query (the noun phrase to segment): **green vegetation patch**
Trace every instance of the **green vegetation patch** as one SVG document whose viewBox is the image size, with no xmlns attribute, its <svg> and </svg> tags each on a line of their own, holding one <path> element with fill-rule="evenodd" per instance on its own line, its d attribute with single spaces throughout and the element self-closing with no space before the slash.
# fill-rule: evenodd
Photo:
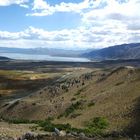
<svg viewBox="0 0 140 140">
<path fill-rule="evenodd" d="M 60 130 L 64 130 L 68 133 L 75 132 L 79 134 L 79 133 L 83 133 L 87 136 L 90 137 L 98 135 L 102 135 L 104 131 L 108 126 L 109 125 L 108 121 L 104 118 L 101 117 L 97 117 L 87 122 L 85 122 L 85 127 L 83 128 L 75 128 L 71 126 L 71 125 L 67 123 L 68 124 L 55 124 L 51 121 L 53 121 L 53 118 L 49 118 L 45 120 L 34 120 L 30 121 L 30 120 L 19 119 L 15 119 L 11 120 L 13 119 L 8 120 L 10 119 L 5 119 L 5 121 L 10 122 L 8 123 L 21 124 L 36 124 L 40 127 L 45 131 L 50 132 L 54 132 L 55 128 L 56 128 Z"/>
<path fill-rule="evenodd" d="M 0 118 L 9 123 L 16 124 L 37 124 L 41 121 L 37 120 L 33 120 L 19 119 L 14 119 L 2 118 L 2 117 Z"/>
<path fill-rule="evenodd" d="M 44 131 L 53 132 L 55 128 L 60 129 L 58 130 L 63 130 L 67 131 L 67 132 L 71 130 L 71 125 L 69 124 L 54 124 L 49 120 L 48 119 L 44 121 L 38 123 L 39 126 L 43 128 Z"/>
<path fill-rule="evenodd" d="M 83 108 L 82 107 L 82 102 L 80 101 L 75 102 L 77 103 L 72 103 L 65 111 L 62 115 L 59 116 L 63 117 L 61 116 L 67 117 L 75 111 L 75 110 Z"/>
<path fill-rule="evenodd" d="M 96 135 L 100 134 L 100 136 L 103 132 L 103 130 L 104 130 L 108 127 L 109 123 L 108 123 L 107 119 L 106 119 L 102 117 L 96 117 L 94 118 L 88 122 L 85 123 L 85 129 L 84 130 L 85 134 L 90 136 L 91 135 Z"/>
<path fill-rule="evenodd" d="M 95 117 L 97 118 L 94 118 L 91 120 L 85 123 L 85 127 L 80 129 L 81 128 L 75 128 L 73 127 L 69 124 L 54 124 L 50 121 L 52 120 L 46 120 L 39 123 L 38 123 L 41 128 L 42 126 L 43 130 L 50 132 L 53 132 L 55 128 L 59 129 L 60 130 L 65 130 L 67 133 L 70 132 L 84 133 L 85 135 L 90 137 L 98 135 L 102 135 L 103 134 L 105 129 L 107 128 L 109 124 L 107 120 L 105 118 L 99 117 Z"/>
</svg>

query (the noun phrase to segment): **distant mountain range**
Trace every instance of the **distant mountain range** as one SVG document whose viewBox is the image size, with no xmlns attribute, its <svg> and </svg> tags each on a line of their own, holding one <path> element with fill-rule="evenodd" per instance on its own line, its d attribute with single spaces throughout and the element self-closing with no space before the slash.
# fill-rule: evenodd
<svg viewBox="0 0 140 140">
<path fill-rule="evenodd" d="M 140 59 L 140 43 L 132 43 L 130 44 L 125 44 L 112 46 L 110 47 L 97 50 L 94 50 L 87 53 L 82 54 L 82 57 L 86 57 L 94 60 L 109 60 L 124 59 Z"/>
<path fill-rule="evenodd" d="M 14 48 L 0 47 L 0 53 L 17 53 L 28 54 L 43 55 L 57 56 L 66 57 L 79 57 L 81 54 L 86 53 L 92 50 L 70 50 L 64 49 L 48 48 L 27 48 L 29 49 L 23 48 Z"/>
<path fill-rule="evenodd" d="M 99 49 L 94 50 L 96 49 L 78 50 L 69 50 L 65 49 L 47 48 L 27 48 L 29 49 L 21 48 L 12 48 L 0 47 L 0 54 L 3 53 L 16 53 L 27 54 L 44 55 L 56 56 L 65 57 L 83 57 L 88 58 L 92 60 L 108 60 L 125 59 L 140 59 L 140 43 L 132 43 L 130 44 L 125 44 L 112 46 L 107 48 Z"/>
</svg>

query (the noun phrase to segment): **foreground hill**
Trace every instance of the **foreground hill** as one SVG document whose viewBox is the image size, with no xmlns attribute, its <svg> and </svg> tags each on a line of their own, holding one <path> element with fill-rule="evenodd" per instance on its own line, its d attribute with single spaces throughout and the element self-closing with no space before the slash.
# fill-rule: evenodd
<svg viewBox="0 0 140 140">
<path fill-rule="evenodd" d="M 101 60 L 116 59 L 139 59 L 140 57 L 140 43 L 133 43 L 131 44 L 125 44 L 113 46 L 106 48 L 105 48 L 98 50 L 94 50 L 88 53 L 83 54 L 84 57 L 86 57 L 96 60 Z"/>
<path fill-rule="evenodd" d="M 79 68 L 78 72 L 73 73 L 69 73 L 56 80 L 53 84 L 49 85 L 48 84 L 43 88 L 37 91 L 33 94 L 24 98 L 17 99 L 12 101 L 1 104 L 0 111 L 0 115 L 3 119 L 10 120 L 8 119 L 24 120 L 44 120 L 51 117 L 54 124 L 65 124 L 69 123 L 73 127 L 79 129 L 84 128 L 87 123 L 92 125 L 92 120 L 96 118 L 101 119 L 101 125 L 105 123 L 102 119 L 103 117 L 109 124 L 104 132 L 109 133 L 115 132 L 120 133 L 124 133 L 128 135 L 140 135 L 139 107 L 140 101 L 140 93 L 139 95 L 140 87 L 140 69 L 128 66 L 124 66 L 126 67 L 121 67 L 109 69 L 100 68 L 96 69 L 91 69 L 87 71 L 79 73 L 81 71 Z"/>
</svg>

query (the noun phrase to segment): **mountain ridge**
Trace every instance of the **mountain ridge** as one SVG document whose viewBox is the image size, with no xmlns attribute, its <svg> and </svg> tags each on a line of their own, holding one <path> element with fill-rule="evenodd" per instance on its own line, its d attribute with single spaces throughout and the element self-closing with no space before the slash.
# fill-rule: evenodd
<svg viewBox="0 0 140 140">
<path fill-rule="evenodd" d="M 124 44 L 112 46 L 105 48 L 97 50 L 94 50 L 88 53 L 85 53 L 81 56 L 96 60 L 109 60 L 116 59 L 114 60 L 119 59 L 139 59 L 140 57 L 140 43 L 132 43 L 128 44 Z"/>
<path fill-rule="evenodd" d="M 86 52 L 86 53 L 91 51 L 87 49 L 88 50 L 73 50 L 67 49 L 51 48 L 14 48 L 4 47 L 0 47 L 0 53 L 15 53 L 28 54 L 43 55 L 57 56 L 64 57 L 78 57 L 82 54 Z"/>
</svg>

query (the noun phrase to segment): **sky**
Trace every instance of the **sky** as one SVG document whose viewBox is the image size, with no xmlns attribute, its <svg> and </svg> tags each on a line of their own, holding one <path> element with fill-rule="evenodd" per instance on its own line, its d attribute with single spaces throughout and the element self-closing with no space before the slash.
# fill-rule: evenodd
<svg viewBox="0 0 140 140">
<path fill-rule="evenodd" d="M 111 46 L 119 44 L 140 42 L 140 0 L 0 0 L 0 47 L 23 48 L 33 48 L 46 47 L 53 48 L 76 49 L 99 48 Z"/>
</svg>

